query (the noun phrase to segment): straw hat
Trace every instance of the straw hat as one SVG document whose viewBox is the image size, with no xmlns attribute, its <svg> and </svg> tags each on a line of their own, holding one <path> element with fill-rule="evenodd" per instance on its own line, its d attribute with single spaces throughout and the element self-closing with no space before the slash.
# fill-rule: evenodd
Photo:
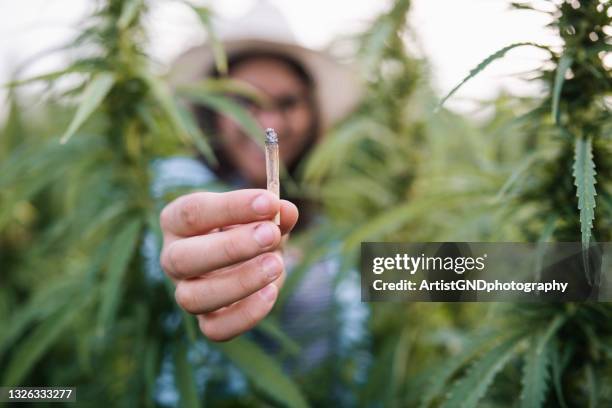
<svg viewBox="0 0 612 408">
<path fill-rule="evenodd" d="M 292 58 L 302 65 L 311 76 L 315 85 L 315 97 L 320 110 L 323 127 L 326 128 L 342 117 L 355 107 L 361 95 L 361 89 L 355 70 L 351 67 L 339 63 L 330 55 L 324 52 L 312 50 L 299 45 L 285 17 L 274 7 L 266 1 L 258 1 L 253 8 L 239 19 L 232 21 L 222 21 L 215 25 L 214 29 L 228 57 L 247 51 L 275 52 Z M 179 56 L 172 65 L 170 73 L 170 82 L 177 86 L 200 80 L 211 71 L 214 63 L 213 51 L 209 45 L 200 45 L 189 50 Z"/>
</svg>

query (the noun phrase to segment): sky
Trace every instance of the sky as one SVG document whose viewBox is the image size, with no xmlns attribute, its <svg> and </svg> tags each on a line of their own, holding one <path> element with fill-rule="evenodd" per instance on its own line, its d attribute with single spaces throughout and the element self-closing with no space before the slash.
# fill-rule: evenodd
<svg viewBox="0 0 612 408">
<path fill-rule="evenodd" d="M 407 44 L 412 49 L 418 50 L 431 62 L 433 87 L 441 95 L 453 88 L 470 70 L 491 53 L 509 44 L 526 41 L 555 45 L 559 45 L 559 40 L 554 33 L 545 27 L 549 20 L 545 14 L 510 9 L 506 0 L 413 0 L 409 23 L 416 34 L 417 44 Z M 79 24 L 96 3 L 90 0 L 22 0 L 0 2 L 0 84 L 8 81 L 17 67 L 25 64 L 29 68 L 21 74 L 26 76 L 43 73 L 64 66 L 68 55 L 61 52 L 45 54 L 34 63 L 24 64 L 45 51 L 65 44 L 78 33 Z M 267 0 L 285 15 L 297 39 L 308 48 L 323 48 L 335 37 L 356 32 L 368 26 L 375 16 L 389 8 L 390 2 L 378 0 L 333 1 L 325 0 Z M 546 54 L 532 46 L 512 50 L 503 61 L 494 63 L 460 90 L 449 102 L 449 108 L 466 113 L 474 109 L 475 101 L 494 98 L 502 89 L 517 95 L 537 95 L 541 90 L 537 85 L 518 79 L 516 75 L 538 67 Z M 202 41 L 204 35 L 195 17 L 188 7 L 176 0 L 154 0 L 150 16 L 147 21 L 152 43 L 150 53 L 164 66 L 188 47 Z M 197 2 L 209 6 L 221 16 L 230 19 L 239 17 L 256 4 L 257 0 L 212 0 Z M 0 92 L 0 110 L 4 102 L 4 93 Z"/>
</svg>

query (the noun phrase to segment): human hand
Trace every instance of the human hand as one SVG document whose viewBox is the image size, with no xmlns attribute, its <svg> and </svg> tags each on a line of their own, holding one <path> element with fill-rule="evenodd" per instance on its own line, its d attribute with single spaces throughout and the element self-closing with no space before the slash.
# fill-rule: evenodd
<svg viewBox="0 0 612 408">
<path fill-rule="evenodd" d="M 186 311 L 197 316 L 200 329 L 205 336 L 214 341 L 228 340 L 252 328 L 271 311 L 284 281 L 284 265 L 280 252 L 281 236 L 291 231 L 298 218 L 298 208 L 289 201 L 282 200 L 266 190 L 256 189 L 246 189 L 223 193 L 201 192 L 181 196 L 167 205 L 160 214 L 160 222 L 164 238 L 160 261 L 163 269 L 176 285 L 175 296 L 177 303 Z M 280 209 L 281 228 L 270 221 Z"/>
</svg>

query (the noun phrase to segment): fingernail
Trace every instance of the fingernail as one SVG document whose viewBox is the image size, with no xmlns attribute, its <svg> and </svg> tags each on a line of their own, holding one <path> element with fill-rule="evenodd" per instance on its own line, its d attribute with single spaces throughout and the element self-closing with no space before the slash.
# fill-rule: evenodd
<svg viewBox="0 0 612 408">
<path fill-rule="evenodd" d="M 275 238 L 275 231 L 270 223 L 262 223 L 255 228 L 253 236 L 257 243 L 262 247 L 268 247 L 274 242 Z"/>
<path fill-rule="evenodd" d="M 268 279 L 268 280 L 272 280 L 280 275 L 281 267 L 279 260 L 276 256 L 267 256 L 263 261 L 262 267 L 263 271 Z"/>
<path fill-rule="evenodd" d="M 272 209 L 272 204 L 271 200 L 269 196 L 265 194 L 261 194 L 255 198 L 252 203 L 252 209 L 258 214 L 262 215 L 266 215 L 270 213 Z"/>
<path fill-rule="evenodd" d="M 271 283 L 259 291 L 261 297 L 262 296 L 266 301 L 270 302 L 274 301 L 276 297 L 277 288 L 275 284 Z"/>
</svg>

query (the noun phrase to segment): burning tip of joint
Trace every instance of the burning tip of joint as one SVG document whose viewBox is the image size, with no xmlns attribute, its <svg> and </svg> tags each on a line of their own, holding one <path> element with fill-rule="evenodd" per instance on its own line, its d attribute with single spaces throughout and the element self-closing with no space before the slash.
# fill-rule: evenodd
<svg viewBox="0 0 612 408">
<path fill-rule="evenodd" d="M 266 144 L 277 144 L 278 142 L 278 138 L 277 134 L 273 128 L 267 128 L 265 131 L 265 140 Z"/>
</svg>

